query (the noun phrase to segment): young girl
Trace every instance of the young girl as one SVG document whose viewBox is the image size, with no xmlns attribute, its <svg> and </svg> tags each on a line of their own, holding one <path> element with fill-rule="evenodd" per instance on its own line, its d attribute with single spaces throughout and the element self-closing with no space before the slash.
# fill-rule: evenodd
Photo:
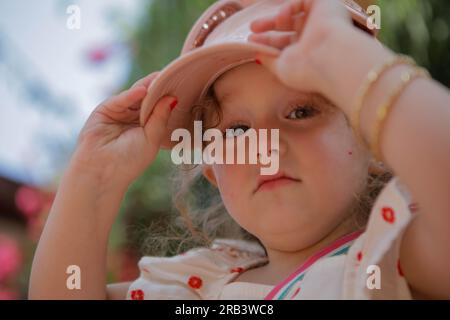
<svg viewBox="0 0 450 320">
<path fill-rule="evenodd" d="M 198 20 L 188 38 L 183 56 L 157 77 L 156 72 L 139 81 L 130 89 L 102 103 L 93 113 L 82 130 L 77 148 L 62 181 L 34 259 L 30 283 L 30 298 L 135 299 L 379 299 L 450 298 L 450 202 L 447 194 L 450 189 L 450 115 L 448 90 L 428 77 L 408 60 L 381 46 L 372 36 L 355 27 L 355 3 L 324 0 L 219 1 Z M 169 133 L 176 127 L 191 128 L 193 119 L 202 120 L 205 126 L 223 130 L 236 128 L 234 137 L 224 134 L 224 139 L 243 139 L 250 128 L 279 128 L 279 148 L 267 150 L 279 155 L 279 172 L 274 176 L 260 176 L 261 164 L 202 164 L 197 170 L 218 190 L 227 212 L 237 223 L 258 241 L 215 239 L 210 246 L 199 247 L 172 257 L 143 257 L 139 264 L 141 276 L 133 283 L 105 284 L 106 251 L 109 231 L 127 187 L 153 160 L 159 148 L 174 146 Z M 242 45 L 240 65 L 225 61 L 233 52 L 213 49 L 233 39 L 246 39 L 243 21 L 252 21 L 247 52 Z M 68 290 L 66 269 L 72 265 L 80 266 L 81 289 Z M 200 97 L 198 108 L 192 108 L 194 99 Z M 261 48 L 257 56 L 254 49 Z"/>
</svg>

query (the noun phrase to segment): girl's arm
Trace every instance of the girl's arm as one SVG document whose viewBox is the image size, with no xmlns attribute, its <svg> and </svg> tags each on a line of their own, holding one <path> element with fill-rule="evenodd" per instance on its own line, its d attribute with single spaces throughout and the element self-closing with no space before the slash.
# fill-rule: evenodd
<svg viewBox="0 0 450 320">
<path fill-rule="evenodd" d="M 433 80 L 419 78 L 412 82 L 401 95 L 387 119 L 380 141 L 381 149 L 385 162 L 408 188 L 419 207 L 418 214 L 405 232 L 401 248 L 401 263 L 403 271 L 412 288 L 431 297 L 450 298 L 450 118 L 450 95 L 449 90 Z M 334 63 L 321 64 L 324 78 L 328 81 L 326 94 L 351 118 L 357 89 L 367 76 L 368 72 L 375 66 L 382 64 L 394 54 L 381 46 L 363 33 L 352 31 L 334 34 L 333 56 L 325 51 L 319 51 L 316 57 L 318 61 L 328 61 L 336 59 Z M 367 142 L 371 140 L 372 129 L 376 119 L 376 110 L 387 98 L 392 90 L 400 83 L 400 76 L 407 66 L 399 66 L 392 69 L 382 77 L 372 89 L 364 104 L 361 115 L 361 131 Z"/>
<path fill-rule="evenodd" d="M 163 97 L 156 105 L 149 120 L 142 128 L 139 124 L 139 109 L 148 87 L 158 73 L 153 73 L 138 82 L 131 88 L 109 99 L 98 106 L 89 118 L 81 132 L 76 150 L 63 177 L 38 246 L 32 266 L 29 293 L 30 299 L 103 299 L 107 297 L 106 284 L 106 257 L 109 233 L 120 206 L 121 201 L 130 183 L 148 167 L 155 158 L 160 146 L 174 102 L 174 97 Z M 79 276 L 79 287 L 71 288 L 77 281 Z M 71 269 L 67 272 L 70 266 L 80 267 Z"/>
<path fill-rule="evenodd" d="M 100 178 L 86 170 L 78 170 L 74 168 L 69 168 L 61 182 L 55 201 L 48 218 L 34 258 L 30 281 L 29 294 L 29 299 L 106 299 L 106 259 L 108 236 L 125 190 L 111 186 L 107 187 L 107 181 L 95 180 Z M 67 280 L 71 274 L 66 274 L 67 268 L 72 265 L 80 267 L 80 289 L 74 289 L 70 290 L 67 286 Z"/>
</svg>

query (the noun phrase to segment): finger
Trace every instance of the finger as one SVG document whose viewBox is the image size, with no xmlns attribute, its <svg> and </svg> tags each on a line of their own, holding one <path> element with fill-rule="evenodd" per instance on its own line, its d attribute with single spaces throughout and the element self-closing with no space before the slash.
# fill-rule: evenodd
<svg viewBox="0 0 450 320">
<path fill-rule="evenodd" d="M 159 74 L 161 72 L 154 72 L 150 74 L 134 83 L 132 86 L 132 88 L 137 86 L 141 86 L 141 85 L 146 87 L 147 89 L 153 81 Z"/>
<path fill-rule="evenodd" d="M 275 18 L 276 30 L 282 31 L 293 30 L 294 23 L 293 18 L 294 13 L 291 11 L 293 11 L 292 6 L 293 5 L 289 4 L 282 7 L 282 8 Z"/>
<path fill-rule="evenodd" d="M 250 27 L 251 31 L 257 33 L 265 32 L 267 31 L 274 30 L 276 26 L 275 21 L 276 16 L 271 16 L 273 17 L 265 17 L 257 19 L 251 22 Z"/>
<path fill-rule="evenodd" d="M 146 88 L 142 86 L 139 87 L 131 88 L 121 93 L 106 100 L 97 106 L 90 116 L 90 118 L 96 114 L 100 113 L 112 122 L 126 123 L 137 122 L 139 117 L 139 112 L 128 107 L 141 102 L 145 96 L 147 92 Z"/>
<path fill-rule="evenodd" d="M 294 30 L 300 35 L 303 30 L 304 26 L 306 22 L 306 15 L 303 11 L 295 16 L 294 17 L 293 26 L 293 30 Z"/>
<path fill-rule="evenodd" d="M 134 83 L 131 88 L 139 86 L 143 86 L 147 88 L 147 89 L 159 74 L 161 72 L 154 72 L 150 74 Z M 141 107 L 141 102 L 137 102 L 128 108 L 132 111 L 139 111 Z"/>
<path fill-rule="evenodd" d="M 284 20 L 289 21 L 289 18 L 300 13 L 305 12 L 306 6 L 306 4 L 304 0 L 295 0 L 297 1 L 292 1 L 282 7 L 278 15 L 279 18 Z"/>
<path fill-rule="evenodd" d="M 147 141 L 150 145 L 156 146 L 160 146 L 162 138 L 166 131 L 167 125 L 170 115 L 172 109 L 176 106 L 177 100 L 176 98 L 169 96 L 165 96 L 158 101 L 153 110 L 148 120 L 144 126 L 144 130 Z"/>
<path fill-rule="evenodd" d="M 296 33 L 291 34 L 277 35 L 266 33 L 262 33 L 260 34 L 251 34 L 248 39 L 249 41 L 258 43 L 274 47 L 279 49 L 283 49 L 291 44 L 296 41 L 297 37 Z"/>
<path fill-rule="evenodd" d="M 101 106 L 101 108 L 105 109 L 110 112 L 118 113 L 127 112 L 129 108 L 138 103 L 144 98 L 147 93 L 147 88 L 144 86 L 136 86 L 122 92 L 117 95 L 112 97 L 104 102 Z"/>
</svg>

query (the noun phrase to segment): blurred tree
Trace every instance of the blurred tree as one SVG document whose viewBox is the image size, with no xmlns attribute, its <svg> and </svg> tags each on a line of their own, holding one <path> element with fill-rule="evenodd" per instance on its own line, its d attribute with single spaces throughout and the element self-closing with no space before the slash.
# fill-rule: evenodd
<svg viewBox="0 0 450 320">
<path fill-rule="evenodd" d="M 398 0 L 394 1 L 384 0 L 378 0 L 378 4 L 381 9 L 381 41 L 397 52 L 411 55 L 421 65 L 425 67 L 430 71 L 434 78 L 450 88 L 450 1 L 442 0 Z"/>
<path fill-rule="evenodd" d="M 135 48 L 135 57 L 130 76 L 129 84 L 153 71 L 161 69 L 179 55 L 185 39 L 192 25 L 205 9 L 215 2 L 214 0 L 153 0 L 148 2 L 148 6 L 143 8 L 144 13 L 140 22 L 139 27 L 134 38 Z"/>
</svg>

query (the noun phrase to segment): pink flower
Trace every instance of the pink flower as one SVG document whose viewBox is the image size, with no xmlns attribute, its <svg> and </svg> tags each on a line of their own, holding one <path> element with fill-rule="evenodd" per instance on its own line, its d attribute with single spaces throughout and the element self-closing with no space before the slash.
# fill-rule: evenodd
<svg viewBox="0 0 450 320">
<path fill-rule="evenodd" d="M 30 187 L 26 186 L 21 186 L 17 191 L 15 195 L 15 201 L 16 205 L 21 211 L 25 216 L 30 217 L 34 216 L 40 212 L 44 205 L 44 200 L 42 196 L 39 191 Z"/>
<path fill-rule="evenodd" d="M 10 290 L 9 290 L 6 288 L 0 288 L 0 300 L 15 300 L 19 299 L 19 295 L 17 292 Z"/>
<path fill-rule="evenodd" d="M 20 266 L 22 261 L 22 257 L 20 249 L 16 242 L 12 239 L 3 235 L 0 235 L 0 281 L 4 281 L 3 280 L 17 272 Z"/>
<path fill-rule="evenodd" d="M 99 64 L 103 63 L 110 57 L 112 52 L 111 47 L 106 45 L 102 47 L 98 47 L 88 51 L 87 56 L 89 62 L 93 64 Z"/>
</svg>

